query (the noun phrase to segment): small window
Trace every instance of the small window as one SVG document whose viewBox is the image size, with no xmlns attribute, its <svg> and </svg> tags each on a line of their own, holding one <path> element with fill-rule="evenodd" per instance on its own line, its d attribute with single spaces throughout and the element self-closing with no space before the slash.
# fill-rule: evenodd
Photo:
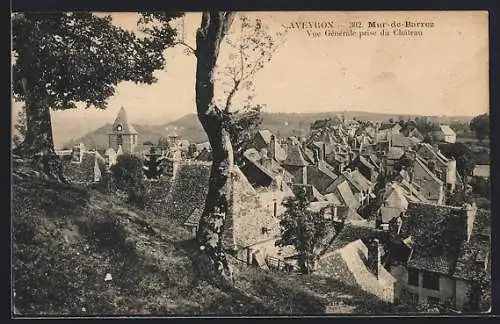
<svg viewBox="0 0 500 324">
<path fill-rule="evenodd" d="M 423 288 L 435 290 L 439 290 L 439 275 L 435 273 L 424 273 L 423 278 Z"/>
<path fill-rule="evenodd" d="M 123 140 L 122 135 L 118 135 L 117 138 L 117 143 L 118 147 L 119 145 L 123 145 Z"/>
<path fill-rule="evenodd" d="M 436 297 L 428 296 L 427 298 L 427 302 L 432 305 L 436 305 L 440 304 L 440 299 Z"/>
<path fill-rule="evenodd" d="M 419 273 L 417 270 L 413 269 L 409 269 L 408 272 L 408 285 L 415 286 L 419 287 Z"/>
<path fill-rule="evenodd" d="M 118 132 L 122 131 L 122 125 L 118 125 L 116 129 L 118 130 L 116 131 L 120 131 Z"/>
</svg>

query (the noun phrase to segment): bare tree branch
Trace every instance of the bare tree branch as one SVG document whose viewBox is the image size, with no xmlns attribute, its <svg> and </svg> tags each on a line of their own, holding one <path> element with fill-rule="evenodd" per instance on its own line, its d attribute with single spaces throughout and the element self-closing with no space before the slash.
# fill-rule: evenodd
<svg viewBox="0 0 500 324">
<path fill-rule="evenodd" d="M 186 47 L 189 51 L 195 55 L 197 55 L 197 53 L 195 49 L 191 46 L 183 41 L 177 41 L 173 43 L 173 46 L 178 45 L 182 45 Z"/>
</svg>

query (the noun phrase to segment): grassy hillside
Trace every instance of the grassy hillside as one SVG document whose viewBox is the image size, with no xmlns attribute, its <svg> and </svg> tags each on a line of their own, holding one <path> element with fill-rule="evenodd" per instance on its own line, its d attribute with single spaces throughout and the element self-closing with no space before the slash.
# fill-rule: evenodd
<svg viewBox="0 0 500 324">
<path fill-rule="evenodd" d="M 139 142 L 151 141 L 155 144 L 161 136 L 168 136 L 173 129 L 182 139 L 187 139 L 191 142 L 201 143 L 208 140 L 195 114 L 190 114 L 165 125 L 134 125 L 139 133 Z M 307 134 L 311 123 L 316 120 L 319 119 L 337 116 L 338 112 L 330 113 L 262 113 L 263 120 L 262 129 L 269 129 L 274 132 L 278 132 L 282 136 L 302 136 Z M 111 126 L 108 124 L 94 131 L 88 133 L 82 137 L 73 141 L 65 146 L 74 143 L 83 142 L 87 147 L 106 148 L 108 141 L 108 133 Z M 347 111 L 343 114 L 349 119 L 356 118 L 360 120 L 383 121 L 387 121 L 390 117 L 398 121 L 399 116 L 388 114 L 365 112 Z M 465 117 L 436 117 L 440 122 L 447 123 L 453 120 L 466 120 L 471 118 Z M 401 116 L 405 118 L 416 116 Z"/>
<path fill-rule="evenodd" d="M 36 173 L 15 164 L 13 187 L 13 280 L 15 292 L 14 303 L 18 313 L 26 315 L 63 315 L 113 315 L 142 314 L 171 315 L 306 314 L 341 313 L 385 313 L 402 311 L 358 290 L 332 279 L 304 276 L 292 276 L 263 270 L 234 262 L 235 286 L 230 288 L 220 288 L 211 284 L 199 267 L 199 258 L 190 235 L 180 224 L 187 207 L 202 201 L 202 184 L 195 190 L 201 194 L 193 198 L 193 180 L 181 180 L 165 184 L 165 201 L 179 202 L 177 215 L 171 206 L 171 215 L 153 212 L 152 206 L 143 211 L 123 203 L 118 196 L 104 194 L 95 189 L 53 183 L 39 178 Z M 200 173 L 191 179 L 203 179 L 201 168 Z M 108 273 L 112 280 L 105 280 Z"/>
</svg>

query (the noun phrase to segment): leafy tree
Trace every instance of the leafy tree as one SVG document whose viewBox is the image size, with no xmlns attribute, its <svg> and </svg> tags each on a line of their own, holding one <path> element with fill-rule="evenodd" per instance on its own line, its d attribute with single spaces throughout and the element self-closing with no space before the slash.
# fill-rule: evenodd
<svg viewBox="0 0 500 324">
<path fill-rule="evenodd" d="M 236 114 L 228 113 L 230 117 L 227 120 L 226 127 L 228 130 L 233 148 L 234 159 L 236 165 L 241 166 L 243 159 L 243 154 L 249 147 L 253 138 L 254 138 L 262 122 L 261 112 L 262 106 L 258 105 L 255 107 L 248 108 L 245 112 L 240 112 Z"/>
<path fill-rule="evenodd" d="M 298 190 L 295 196 L 291 197 L 283 202 L 286 209 L 280 222 L 281 230 L 281 238 L 275 243 L 278 245 L 293 245 L 298 252 L 299 256 L 298 262 L 302 272 L 307 274 L 313 272 L 316 258 L 315 249 L 321 244 L 322 240 L 326 235 L 326 223 L 324 218 L 323 211 L 319 212 L 314 212 L 309 209 L 309 203 L 305 190 Z"/>
<path fill-rule="evenodd" d="M 164 165 L 162 164 L 163 160 L 163 157 L 155 152 L 155 148 L 151 147 L 149 154 L 145 155 L 144 159 L 143 167 L 144 175 L 149 179 L 159 179 L 160 177 L 163 173 L 164 169 Z"/>
<path fill-rule="evenodd" d="M 132 32 L 124 30 L 112 24 L 110 16 L 102 18 L 89 13 L 15 13 L 12 17 L 12 29 L 14 61 L 13 70 L 13 93 L 16 100 L 23 101 L 26 107 L 26 135 L 22 144 L 15 153 L 30 157 L 52 177 L 65 182 L 61 169 L 61 163 L 54 150 L 50 109 L 65 109 L 77 107 L 77 103 L 85 103 L 87 107 L 105 108 L 109 97 L 113 95 L 117 84 L 122 81 L 151 84 L 156 81 L 153 72 L 164 66 L 163 48 L 149 38 L 139 38 Z M 175 32 L 172 28 L 164 28 L 163 45 L 167 46 L 172 43 Z M 164 16 L 166 22 L 181 15 L 172 14 Z"/>
<path fill-rule="evenodd" d="M 455 158 L 456 162 L 457 171 L 464 177 L 472 173 L 476 163 L 474 158 L 473 153 L 464 143 L 445 143 L 438 146 L 444 156 L 448 158 Z"/>
<path fill-rule="evenodd" d="M 250 104 L 252 97 L 252 77 L 263 67 L 265 62 L 269 60 L 275 46 L 273 39 L 266 36 L 267 32 L 260 21 L 253 23 L 244 17 L 239 17 L 242 30 L 229 37 L 228 45 L 236 53 L 229 58 L 234 68 L 222 67 L 222 75 L 227 77 L 225 84 L 227 95 L 227 100 L 217 101 L 214 94 L 214 87 L 217 62 L 221 47 L 227 36 L 235 18 L 235 12 L 203 12 L 200 26 L 196 33 L 196 47 L 191 46 L 181 41 L 175 42 L 185 46 L 188 52 L 195 55 L 197 61 L 195 86 L 197 114 L 211 146 L 213 159 L 209 185 L 209 189 L 197 236 L 197 240 L 210 266 L 209 270 L 214 270 L 218 278 L 225 282 L 232 281 L 232 271 L 227 261 L 222 236 L 226 215 L 232 213 L 232 176 L 234 165 L 233 141 L 239 134 L 231 134 L 231 130 L 241 131 L 241 127 L 235 127 L 235 116 L 241 112 L 252 110 L 254 106 Z M 140 23 L 148 23 L 157 22 L 142 30 L 161 41 L 163 37 L 163 30 L 164 14 L 160 12 L 144 13 Z M 238 109 L 233 109 L 232 101 L 236 92 L 241 89 L 246 89 L 248 94 L 246 104 Z"/>
<path fill-rule="evenodd" d="M 230 136 L 236 166 L 242 164 L 244 152 L 259 129 L 262 122 L 261 113 L 263 106 L 251 104 L 255 90 L 253 80 L 255 76 L 271 59 L 283 39 L 283 34 L 278 32 L 274 36 L 269 32 L 269 28 L 259 19 L 252 20 L 240 13 L 238 19 L 239 26 L 233 26 L 234 32 L 227 35 L 224 43 L 228 45 L 229 51 L 228 55 L 230 62 L 218 74 L 227 97 L 224 101 L 219 102 L 220 107 L 224 107 L 223 111 L 227 129 Z M 233 102 L 235 97 L 238 93 L 246 96 L 243 104 L 235 109 Z"/>
<path fill-rule="evenodd" d="M 113 187 L 120 191 L 126 192 L 128 196 L 128 202 L 136 205 L 142 208 L 144 208 L 146 190 L 141 160 L 137 156 L 126 154 L 118 156 L 117 163 L 111 167 L 110 171 L 113 179 Z"/>
<path fill-rule="evenodd" d="M 474 132 L 475 132 L 477 138 L 481 143 L 484 139 L 489 137 L 490 129 L 490 121 L 489 116 L 487 113 L 480 115 L 473 118 L 470 123 L 470 129 Z"/>
</svg>

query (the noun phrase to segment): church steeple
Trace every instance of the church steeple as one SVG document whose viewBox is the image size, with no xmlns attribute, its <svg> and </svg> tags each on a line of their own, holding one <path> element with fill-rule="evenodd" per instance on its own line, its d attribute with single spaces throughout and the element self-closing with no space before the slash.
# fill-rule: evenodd
<svg viewBox="0 0 500 324">
<path fill-rule="evenodd" d="M 138 133 L 129 121 L 128 122 L 126 111 L 122 106 L 112 126 L 111 132 L 109 134 L 109 143 L 108 147 L 113 149 L 116 151 L 121 150 L 125 153 L 134 153 L 135 149 L 138 144 Z"/>
<path fill-rule="evenodd" d="M 113 133 L 130 134 L 138 134 L 138 133 L 132 125 L 128 121 L 126 112 L 123 106 L 121 108 L 113 124 L 112 131 Z"/>
</svg>

